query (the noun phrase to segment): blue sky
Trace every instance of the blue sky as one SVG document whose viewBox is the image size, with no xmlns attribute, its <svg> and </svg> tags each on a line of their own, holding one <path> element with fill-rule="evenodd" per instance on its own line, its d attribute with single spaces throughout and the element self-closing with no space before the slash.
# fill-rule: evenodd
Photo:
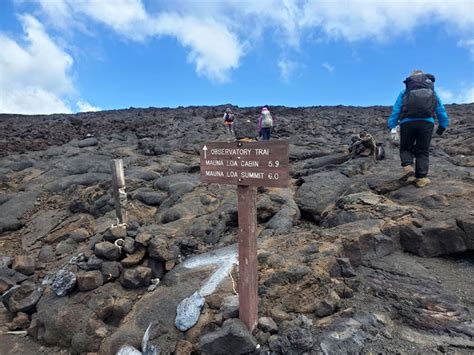
<svg viewBox="0 0 474 355">
<path fill-rule="evenodd" d="M 392 105 L 403 86 L 402 80 L 414 69 L 422 69 L 436 75 L 437 90 L 446 103 L 466 103 L 474 100 L 474 0 L 389 1 L 377 0 L 353 1 L 269 0 L 253 1 L 149 0 L 1 0 L 0 8 L 0 112 L 35 113 L 72 112 L 135 107 L 170 107 L 194 105 L 213 105 L 229 103 L 241 106 L 277 105 L 296 106 L 331 105 Z"/>
</svg>

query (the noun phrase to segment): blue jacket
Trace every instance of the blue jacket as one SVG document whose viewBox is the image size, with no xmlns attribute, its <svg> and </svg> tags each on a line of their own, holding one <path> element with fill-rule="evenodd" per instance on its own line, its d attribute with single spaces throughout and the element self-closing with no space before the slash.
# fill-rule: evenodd
<svg viewBox="0 0 474 355">
<path fill-rule="evenodd" d="M 403 90 L 399 95 L 393 107 L 392 113 L 388 120 L 388 128 L 391 129 L 396 127 L 398 123 L 402 107 L 403 96 L 407 90 Z M 437 117 L 439 126 L 440 126 L 446 129 L 449 124 L 449 118 L 442 102 L 435 90 L 435 95 L 437 100 L 437 104 L 435 109 L 436 117 Z M 426 121 L 430 122 L 435 123 L 433 116 L 428 118 L 405 118 L 399 123 L 401 124 L 412 121 Z"/>
</svg>

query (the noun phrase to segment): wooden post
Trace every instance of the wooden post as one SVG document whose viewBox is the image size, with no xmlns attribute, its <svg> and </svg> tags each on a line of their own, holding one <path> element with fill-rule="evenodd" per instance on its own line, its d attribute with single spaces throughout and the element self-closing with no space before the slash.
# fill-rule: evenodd
<svg viewBox="0 0 474 355">
<path fill-rule="evenodd" d="M 257 252 L 256 225 L 257 227 L 256 194 L 256 187 L 242 186 L 237 186 L 238 198 L 238 214 L 239 236 L 238 244 L 239 252 L 239 319 L 246 325 L 251 332 L 257 324 L 258 318 L 258 275 Z"/>
<path fill-rule="evenodd" d="M 120 224 L 127 223 L 127 213 L 126 209 L 127 201 L 127 196 L 125 190 L 125 181 L 123 165 L 122 159 L 115 159 L 111 161 L 112 180 L 114 200 L 115 208 L 118 221 Z"/>
</svg>

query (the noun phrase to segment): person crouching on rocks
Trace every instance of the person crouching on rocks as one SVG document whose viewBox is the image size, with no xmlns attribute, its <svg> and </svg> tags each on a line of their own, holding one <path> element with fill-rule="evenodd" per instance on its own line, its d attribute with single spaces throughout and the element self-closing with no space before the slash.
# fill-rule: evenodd
<svg viewBox="0 0 474 355">
<path fill-rule="evenodd" d="M 231 109 L 229 108 L 227 108 L 224 114 L 223 118 L 227 133 L 233 136 L 235 136 L 234 125 L 234 119 L 235 117 Z"/>
<path fill-rule="evenodd" d="M 272 116 L 267 106 L 264 106 L 258 119 L 258 129 L 259 137 L 262 137 L 262 140 L 270 140 L 273 126 L 274 126 L 274 121 Z"/>
<path fill-rule="evenodd" d="M 436 133 L 440 136 L 447 128 L 449 123 L 449 119 L 443 103 L 434 89 L 435 77 L 420 70 L 415 70 L 411 74 L 404 82 L 407 87 L 399 95 L 396 101 L 391 114 L 388 120 L 388 127 L 391 131 L 400 121 L 400 154 L 401 164 L 405 174 L 398 180 L 406 181 L 411 177 L 415 176 L 415 187 L 424 187 L 431 182 L 427 177 L 429 166 L 429 149 L 435 122 L 434 118 L 435 114 L 438 121 L 438 127 Z M 414 160 L 415 158 L 415 168 L 413 168 Z"/>
</svg>

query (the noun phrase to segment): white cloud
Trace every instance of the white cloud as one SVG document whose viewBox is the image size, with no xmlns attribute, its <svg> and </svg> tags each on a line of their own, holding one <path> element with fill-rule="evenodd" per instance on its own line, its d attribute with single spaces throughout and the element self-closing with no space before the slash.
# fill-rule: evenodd
<svg viewBox="0 0 474 355">
<path fill-rule="evenodd" d="M 330 73 L 333 73 L 335 69 L 336 68 L 332 65 L 326 62 L 321 65 Z"/>
<path fill-rule="evenodd" d="M 68 104 L 61 99 L 62 95 L 75 93 L 74 86 L 68 72 L 73 64 L 73 58 L 60 48 L 48 35 L 41 24 L 33 16 L 25 15 L 19 17 L 25 33 L 23 45 L 5 34 L 0 33 L 0 73 L 0 88 L 0 112 L 17 113 L 37 113 L 70 112 Z"/>
<path fill-rule="evenodd" d="M 99 107 L 92 106 L 90 103 L 81 99 L 82 100 L 77 101 L 76 103 L 79 112 L 93 112 L 99 111 L 103 110 Z"/>
<path fill-rule="evenodd" d="M 3 89 L 0 95 L 0 113 L 36 114 L 67 113 L 71 113 L 71 110 L 67 103 L 66 103 L 55 94 L 38 87 L 29 87 L 8 91 Z"/>
<path fill-rule="evenodd" d="M 147 10 L 142 0 L 39 0 L 42 9 L 50 18 L 51 22 L 63 27 L 68 25 L 86 29 L 88 20 L 103 24 L 128 40 L 143 41 L 152 36 L 170 36 L 176 38 L 181 45 L 189 49 L 188 60 L 195 65 L 198 74 L 218 82 L 228 82 L 230 72 L 239 66 L 242 58 L 249 48 L 258 46 L 263 33 L 270 32 L 274 41 L 285 51 L 292 50 L 300 51 L 301 38 L 319 38 L 329 40 L 342 40 L 351 42 L 370 39 L 380 41 L 387 41 L 401 35 L 410 37 L 418 27 L 430 24 L 444 24 L 447 31 L 458 39 L 461 45 L 471 49 L 472 31 L 474 24 L 474 0 L 446 1 L 442 0 L 394 1 L 369 0 L 361 1 L 334 0 L 330 1 L 302 0 L 272 0 L 243 2 L 235 0 L 205 2 L 188 0 L 159 3 L 160 11 L 153 13 Z M 283 63 L 282 68 L 289 68 Z"/>
<path fill-rule="evenodd" d="M 468 87 L 464 87 L 459 90 L 455 93 L 452 91 L 438 86 L 436 90 L 443 102 L 448 104 L 451 103 L 463 104 L 464 103 L 474 103 L 474 86 Z"/>
<path fill-rule="evenodd" d="M 278 66 L 280 70 L 280 76 L 281 80 L 287 83 L 289 82 L 292 75 L 298 67 L 298 63 L 294 61 L 285 58 L 278 60 Z"/>
<path fill-rule="evenodd" d="M 72 26 L 85 27 L 79 18 L 87 18 L 107 26 L 122 36 L 130 40 L 141 41 L 154 36 L 167 36 L 174 37 L 183 46 L 189 49 L 188 61 L 194 64 L 198 74 L 217 82 L 228 82 L 230 71 L 238 67 L 240 59 L 244 52 L 244 45 L 239 40 L 236 34 L 231 31 L 226 25 L 226 21 L 208 16 L 199 16 L 182 14 L 175 12 L 164 12 L 154 15 L 148 14 L 140 0 L 87 0 L 79 2 L 72 0 L 55 0 L 56 6 L 50 6 L 50 0 L 40 0 L 42 10 L 51 18 L 66 16 L 71 20 Z M 66 7 L 69 11 L 56 13 L 55 7 Z M 63 24 L 68 21 L 61 20 L 57 23 Z"/>
<path fill-rule="evenodd" d="M 395 36 L 412 33 L 416 28 L 427 24 L 444 23 L 449 29 L 463 36 L 473 31 L 474 19 L 472 15 L 474 11 L 474 0 L 463 0 L 446 2 L 442 0 L 394 1 L 367 0 L 363 1 L 332 0 L 334 1 L 306 1 L 303 6 L 304 10 L 300 23 L 301 28 L 318 29 L 326 36 L 333 39 L 343 39 L 349 41 L 355 41 L 367 39 L 387 40 Z"/>
<path fill-rule="evenodd" d="M 185 47 L 189 48 L 188 60 L 195 64 L 197 73 L 218 82 L 226 82 L 229 78 L 229 71 L 238 67 L 240 58 L 243 53 L 243 48 L 236 36 L 225 27 L 223 23 L 212 20 L 200 19 L 190 16 L 182 16 L 175 14 L 169 14 L 165 13 L 150 21 L 149 28 L 149 33 L 155 35 L 168 35 L 174 37 Z"/>
<path fill-rule="evenodd" d="M 436 89 L 436 91 L 440 97 L 444 104 L 445 103 L 452 103 L 454 98 L 454 96 L 453 92 L 449 90 L 444 88 L 445 87 L 438 86 Z"/>
<path fill-rule="evenodd" d="M 466 40 L 461 40 L 457 42 L 458 46 L 465 48 L 470 52 L 471 58 L 472 59 L 474 60 L 474 39 L 464 39 Z"/>
<path fill-rule="evenodd" d="M 474 86 L 472 86 L 472 87 L 464 89 L 461 94 L 459 103 L 474 103 Z"/>
<path fill-rule="evenodd" d="M 21 22 L 25 33 L 25 45 L 23 46 L 4 34 L 0 34 L 0 63 L 3 73 L 0 77 L 0 87 L 8 89 L 13 89 L 25 86 L 40 87 L 58 94 L 71 93 L 75 90 L 68 73 L 73 63 L 72 57 L 60 48 L 48 35 L 41 24 L 32 16 L 26 15 L 20 17 Z"/>
</svg>

